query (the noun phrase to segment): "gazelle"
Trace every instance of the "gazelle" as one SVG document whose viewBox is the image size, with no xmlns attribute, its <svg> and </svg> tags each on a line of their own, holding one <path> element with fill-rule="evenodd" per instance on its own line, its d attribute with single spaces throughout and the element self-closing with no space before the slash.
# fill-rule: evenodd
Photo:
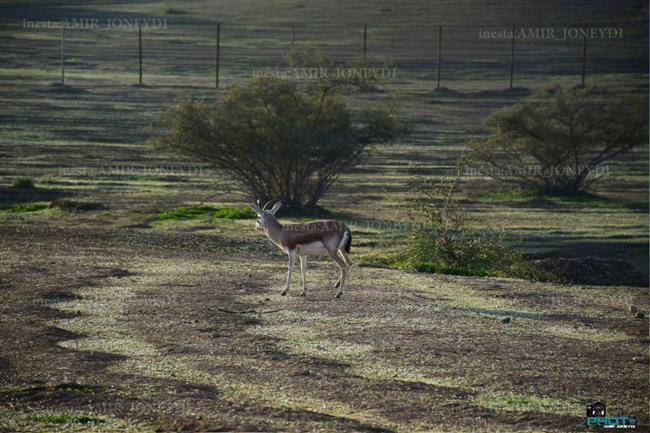
<svg viewBox="0 0 650 433">
<path fill-rule="evenodd" d="M 327 255 L 336 262 L 340 269 L 340 276 L 335 286 L 338 290 L 335 297 L 340 297 L 346 284 L 347 274 L 352 265 L 349 255 L 352 237 L 350 230 L 344 222 L 333 220 L 322 220 L 300 224 L 283 225 L 276 219 L 275 215 L 282 205 L 282 201 L 278 201 L 268 210 L 269 202 L 262 208 L 254 204 L 249 205 L 258 216 L 256 223 L 256 229 L 262 229 L 270 240 L 287 254 L 289 258 L 289 263 L 286 284 L 281 294 L 282 296 L 286 295 L 289 288 L 296 257 L 300 259 L 303 287 L 300 296 L 306 296 L 306 276 L 306 256 Z"/>
</svg>

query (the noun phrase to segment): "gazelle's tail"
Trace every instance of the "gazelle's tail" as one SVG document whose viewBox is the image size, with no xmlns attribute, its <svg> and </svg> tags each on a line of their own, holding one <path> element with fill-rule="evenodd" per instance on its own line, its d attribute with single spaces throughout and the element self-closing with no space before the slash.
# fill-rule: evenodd
<svg viewBox="0 0 650 433">
<path fill-rule="evenodd" d="M 346 228 L 341 241 L 338 252 L 340 256 L 345 262 L 349 269 L 352 265 L 352 261 L 349 255 L 351 248 L 352 236 L 349 228 Z"/>
<path fill-rule="evenodd" d="M 351 247 L 352 237 L 351 233 L 349 229 L 346 229 L 345 233 L 344 234 L 344 238 L 346 238 L 345 244 L 344 246 L 345 252 L 349 254 L 350 252 Z"/>
</svg>

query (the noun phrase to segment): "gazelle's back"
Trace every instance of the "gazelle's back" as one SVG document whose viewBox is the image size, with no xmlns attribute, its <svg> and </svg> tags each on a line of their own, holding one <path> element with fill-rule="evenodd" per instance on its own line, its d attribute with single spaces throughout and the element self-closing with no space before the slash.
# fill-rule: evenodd
<svg viewBox="0 0 650 433">
<path fill-rule="evenodd" d="M 340 233 L 347 230 L 347 225 L 343 221 L 337 220 L 326 219 L 324 220 L 318 220 L 305 223 L 289 224 L 283 225 L 284 230 L 292 232 L 333 232 Z"/>
<path fill-rule="evenodd" d="M 341 235 L 348 230 L 347 226 L 344 222 L 335 220 L 319 220 L 306 223 L 291 224 L 283 225 L 283 241 L 290 249 L 302 244 L 309 244 L 313 242 L 321 242 L 325 245 L 332 238 L 340 239 Z"/>
</svg>

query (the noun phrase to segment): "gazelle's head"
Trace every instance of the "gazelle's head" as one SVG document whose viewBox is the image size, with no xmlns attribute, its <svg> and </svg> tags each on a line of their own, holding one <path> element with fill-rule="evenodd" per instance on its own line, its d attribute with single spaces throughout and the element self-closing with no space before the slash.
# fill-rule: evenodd
<svg viewBox="0 0 650 433">
<path fill-rule="evenodd" d="M 258 201 L 258 205 L 252 204 L 250 204 L 251 209 L 255 212 L 258 216 L 256 223 L 256 228 L 266 230 L 272 222 L 278 223 L 275 217 L 275 213 L 279 210 L 282 205 L 282 201 L 278 200 L 270 209 L 268 208 L 272 200 L 268 202 L 261 208 L 257 206 L 262 204 Z"/>
</svg>

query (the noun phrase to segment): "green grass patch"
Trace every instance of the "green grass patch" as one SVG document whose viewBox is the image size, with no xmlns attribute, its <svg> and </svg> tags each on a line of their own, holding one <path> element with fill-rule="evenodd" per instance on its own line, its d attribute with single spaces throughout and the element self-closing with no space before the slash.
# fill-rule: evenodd
<svg viewBox="0 0 650 433">
<path fill-rule="evenodd" d="M 256 214 L 248 207 L 236 208 L 220 208 L 214 211 L 213 216 L 214 218 L 233 219 L 252 219 L 256 218 Z"/>
<path fill-rule="evenodd" d="M 160 213 L 155 214 L 156 219 L 161 220 L 188 220 L 214 218 L 229 219 L 252 219 L 256 217 L 255 213 L 251 209 L 244 207 L 237 208 L 231 207 L 224 207 L 220 208 L 209 206 L 199 205 L 201 206 L 192 206 L 179 208 Z"/>
<path fill-rule="evenodd" d="M 583 408 L 579 402 L 569 401 L 545 397 L 540 397 L 532 395 L 520 395 L 505 393 L 482 393 L 473 399 L 475 403 L 479 404 L 484 407 L 496 410 L 503 411 L 535 412 L 564 414 L 571 415 L 576 413 Z"/>
<path fill-rule="evenodd" d="M 6 210 L 6 212 L 13 213 L 18 213 L 35 212 L 43 210 L 48 208 L 50 204 L 41 202 L 37 202 L 35 203 L 29 203 L 18 205 L 12 208 Z"/>
<path fill-rule="evenodd" d="M 607 198 L 594 194 L 586 192 L 570 194 L 554 193 L 545 193 L 529 190 L 501 192 L 486 196 L 486 199 L 493 201 L 504 201 L 525 202 L 542 201 L 558 203 L 579 203 L 597 206 L 607 205 L 611 204 Z"/>
<path fill-rule="evenodd" d="M 559 278 L 553 274 L 539 269 L 530 262 L 517 255 L 510 257 L 504 257 L 494 262 L 490 261 L 477 261 L 475 266 L 456 266 L 448 265 L 438 261 L 418 260 L 409 258 L 405 250 L 393 249 L 389 251 L 380 249 L 376 252 L 362 256 L 357 259 L 357 263 L 363 266 L 405 270 L 411 270 L 424 273 L 432 273 L 452 275 L 503 278 L 520 278 L 535 281 L 558 282 Z"/>
<path fill-rule="evenodd" d="M 189 207 L 185 207 L 174 209 L 164 212 L 155 214 L 156 219 L 161 220 L 186 220 L 197 219 L 207 217 L 217 209 L 210 206 L 191 206 Z"/>
<path fill-rule="evenodd" d="M 446 266 L 442 264 L 433 262 L 413 262 L 401 260 L 397 260 L 393 262 L 393 267 L 400 269 L 408 269 L 415 270 L 419 272 L 436 273 L 456 275 L 467 276 L 479 276 L 483 277 L 490 276 L 497 277 L 504 276 L 497 272 L 493 272 L 483 269 L 475 269 L 466 267 L 452 266 Z"/>
<path fill-rule="evenodd" d="M 435 273 L 453 275 L 469 276 L 492 277 L 506 277 L 503 273 L 486 269 L 476 268 L 447 266 L 441 263 L 422 261 L 412 261 L 404 258 L 402 254 L 388 253 L 390 254 L 368 254 L 358 258 L 357 262 L 363 266 L 389 268 L 404 270 L 414 270 L 418 272 L 429 273 Z"/>
<path fill-rule="evenodd" d="M 90 386 L 77 384 L 75 383 L 68 383 L 57 386 L 58 389 L 63 390 L 69 392 L 75 392 L 89 394 L 93 394 L 97 388 Z"/>
<path fill-rule="evenodd" d="M 50 424 L 69 424 L 73 423 L 80 424 L 97 424 L 104 423 L 106 419 L 91 415 L 81 415 L 66 413 L 49 413 L 47 414 L 38 414 L 31 416 L 32 420 L 43 423 Z"/>
</svg>

